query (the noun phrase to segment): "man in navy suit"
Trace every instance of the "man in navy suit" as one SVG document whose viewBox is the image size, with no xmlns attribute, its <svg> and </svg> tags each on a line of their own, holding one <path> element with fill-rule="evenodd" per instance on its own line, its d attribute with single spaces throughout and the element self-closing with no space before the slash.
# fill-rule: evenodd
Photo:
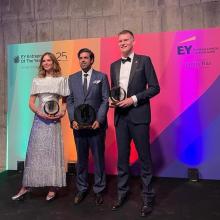
<svg viewBox="0 0 220 220">
<path fill-rule="evenodd" d="M 151 119 L 150 108 L 150 99 L 159 93 L 160 89 L 157 77 L 152 63 L 150 57 L 142 55 L 138 55 L 133 52 L 134 40 L 134 36 L 132 32 L 128 30 L 123 30 L 118 35 L 118 43 L 121 54 L 121 59 L 118 60 L 111 64 L 111 87 L 115 87 L 119 86 L 126 91 L 127 97 L 123 100 L 115 104 L 110 103 L 110 107 L 115 107 L 115 116 L 114 120 L 118 150 L 118 196 L 111 210 L 116 210 L 122 206 L 126 200 L 129 190 L 128 180 L 129 178 L 129 166 L 130 146 L 131 140 L 133 140 L 137 150 L 139 159 L 141 166 L 142 194 L 142 199 L 143 203 L 141 207 L 141 216 L 145 216 L 151 212 L 153 208 L 154 193 L 152 185 L 152 165 L 149 138 L 149 127 Z"/>
<path fill-rule="evenodd" d="M 75 140 L 77 152 L 77 159 L 78 157 L 76 168 L 77 173 L 76 180 L 76 184 L 78 191 L 74 199 L 74 203 L 77 204 L 81 202 L 85 197 L 88 191 L 88 164 L 89 148 L 91 148 L 94 160 L 94 181 L 93 190 L 96 196 L 96 205 L 103 203 L 102 193 L 106 185 L 106 178 L 104 170 L 104 161 L 105 139 L 107 124 L 107 114 L 109 103 L 108 104 L 109 94 L 109 83 L 106 75 L 93 69 L 92 65 L 94 62 L 94 53 L 85 47 L 78 52 L 78 57 L 81 69 L 82 70 L 73 74 L 69 77 L 70 96 L 67 99 L 67 106 L 71 127 L 73 128 L 74 132 L 73 132 Z M 80 129 L 78 122 L 76 120 L 74 113 L 77 107 L 82 104 L 88 104 L 96 111 L 96 118 L 90 129 Z"/>
</svg>

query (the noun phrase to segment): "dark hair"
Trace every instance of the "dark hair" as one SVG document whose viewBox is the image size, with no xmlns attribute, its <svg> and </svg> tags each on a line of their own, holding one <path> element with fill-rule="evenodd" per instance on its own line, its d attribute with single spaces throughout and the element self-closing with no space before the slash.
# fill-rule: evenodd
<svg viewBox="0 0 220 220">
<path fill-rule="evenodd" d="M 89 53 L 90 59 L 94 61 L 95 55 L 94 57 L 94 53 L 89 49 L 87 48 L 83 48 L 79 50 L 78 54 L 78 58 L 80 58 L 81 53 L 85 53 L 83 52 Z"/>
<path fill-rule="evenodd" d="M 134 35 L 132 31 L 128 30 L 123 30 L 117 34 L 119 35 L 117 36 L 124 34 L 130 34 L 134 39 Z"/>
<path fill-rule="evenodd" d="M 41 57 L 39 66 L 38 71 L 39 69 L 38 73 L 38 77 L 42 78 L 46 76 L 46 72 L 43 67 L 42 65 L 43 61 L 43 59 L 47 54 L 50 57 L 53 63 L 53 77 L 57 77 L 61 76 L 61 68 L 57 59 L 54 54 L 49 52 L 45 52 Z"/>
</svg>

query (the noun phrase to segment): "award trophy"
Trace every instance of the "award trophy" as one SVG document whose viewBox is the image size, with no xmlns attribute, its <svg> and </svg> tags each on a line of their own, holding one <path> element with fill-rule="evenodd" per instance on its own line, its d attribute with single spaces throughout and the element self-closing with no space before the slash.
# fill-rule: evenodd
<svg viewBox="0 0 220 220">
<path fill-rule="evenodd" d="M 112 100 L 112 104 L 114 105 L 123 100 L 126 98 L 126 93 L 124 89 L 119 86 L 111 88 L 110 93 L 110 99 Z"/>
<path fill-rule="evenodd" d="M 91 105 L 87 104 L 82 104 L 78 106 L 77 107 L 74 112 L 74 118 L 77 123 L 78 123 L 79 129 L 91 129 L 92 127 L 92 125 L 96 119 L 96 113 L 94 109 Z"/>
<path fill-rule="evenodd" d="M 53 100 L 48 100 L 50 101 L 45 102 L 44 107 L 44 109 L 43 107 L 45 113 L 50 116 L 54 116 L 59 112 L 60 106 L 59 108 L 59 103 L 57 101 Z"/>
</svg>

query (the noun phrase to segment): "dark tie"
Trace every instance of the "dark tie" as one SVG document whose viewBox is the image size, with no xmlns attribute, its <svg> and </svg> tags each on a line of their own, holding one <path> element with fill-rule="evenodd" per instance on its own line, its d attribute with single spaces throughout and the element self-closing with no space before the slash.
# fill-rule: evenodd
<svg viewBox="0 0 220 220">
<path fill-rule="evenodd" d="M 88 74 L 84 74 L 83 77 L 84 75 L 84 82 L 83 87 L 84 95 L 88 94 L 87 93 L 87 78 Z"/>
<path fill-rule="evenodd" d="M 129 57 L 125 58 L 127 59 L 122 58 L 121 60 L 123 64 L 128 61 L 129 62 L 131 62 L 131 58 Z"/>
</svg>

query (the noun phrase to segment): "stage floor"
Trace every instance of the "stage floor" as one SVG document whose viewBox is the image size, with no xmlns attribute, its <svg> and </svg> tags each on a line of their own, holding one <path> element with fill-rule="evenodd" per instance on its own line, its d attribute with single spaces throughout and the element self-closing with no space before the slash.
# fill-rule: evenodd
<svg viewBox="0 0 220 220">
<path fill-rule="evenodd" d="M 104 199 L 104 204 L 100 206 L 95 206 L 94 197 L 92 190 L 81 204 L 75 206 L 73 203 L 73 196 L 76 191 L 74 180 L 75 176 L 68 176 L 68 186 L 60 191 L 57 199 L 49 203 L 44 200 L 47 193 L 47 189 L 43 188 L 34 189 L 30 196 L 23 201 L 12 201 L 11 196 L 17 193 L 21 183 L 22 178 L 22 174 L 14 171 L 7 171 L 0 174 L 0 220 L 42 220 L 46 219 L 53 220 L 66 220 L 70 219 L 79 220 L 128 220 L 145 219 L 139 216 L 141 202 L 140 193 L 140 182 L 138 177 L 132 177 L 130 181 L 131 191 L 129 199 L 119 211 L 111 211 L 111 207 L 116 195 L 116 176 L 107 176 L 108 185 Z M 185 179 L 161 178 L 155 178 L 156 201 L 153 213 L 146 218 L 150 220 L 157 220 L 161 219 L 166 220 L 220 220 L 220 181 L 203 180 L 198 182 L 190 182 Z M 90 176 L 90 182 L 92 182 L 93 176 Z"/>
</svg>

